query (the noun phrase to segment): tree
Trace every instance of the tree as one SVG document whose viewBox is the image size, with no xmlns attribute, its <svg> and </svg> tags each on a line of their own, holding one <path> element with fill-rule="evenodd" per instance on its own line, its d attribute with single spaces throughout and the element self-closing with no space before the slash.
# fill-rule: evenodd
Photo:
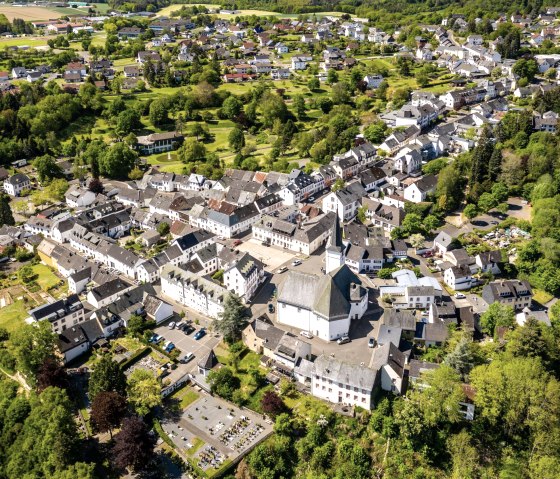
<svg viewBox="0 0 560 479">
<path fill-rule="evenodd" d="M 110 355 L 104 355 L 95 366 L 90 376 L 88 388 L 90 401 L 92 400 L 101 392 L 116 392 L 121 395 L 126 395 L 126 377 L 117 363 L 111 359 Z"/>
<path fill-rule="evenodd" d="M 61 168 L 57 165 L 53 157 L 49 155 L 45 155 L 34 159 L 33 165 L 37 172 L 38 180 L 42 183 L 46 183 L 50 182 L 53 178 L 61 178 L 63 175 Z"/>
<path fill-rule="evenodd" d="M 338 74 L 336 70 L 331 68 L 331 69 L 328 70 L 327 75 L 327 83 L 330 85 L 332 85 L 338 82 Z"/>
<path fill-rule="evenodd" d="M 223 398 L 229 400 L 231 400 L 235 391 L 239 389 L 240 385 L 240 381 L 238 377 L 235 376 L 230 368 L 226 367 L 221 368 L 216 370 L 212 370 L 208 375 L 208 382 L 211 388 L 211 392 L 217 394 Z"/>
<path fill-rule="evenodd" d="M 361 206 L 363 207 L 358 208 L 357 217 L 357 219 L 360 223 L 365 224 L 367 221 L 367 212 L 368 210 L 366 206 Z"/>
<path fill-rule="evenodd" d="M 309 80 L 307 85 L 309 89 L 309 90 L 313 91 L 319 89 L 320 87 L 320 83 L 318 78 L 314 76 L 311 76 Z"/>
<path fill-rule="evenodd" d="M 117 179 L 127 179 L 130 172 L 134 167 L 138 157 L 137 153 L 129 148 L 125 143 L 116 143 L 109 147 L 100 160 L 100 172 L 107 177 Z"/>
<path fill-rule="evenodd" d="M 18 270 L 18 278 L 25 284 L 31 283 L 36 277 L 36 275 L 30 265 L 25 265 Z"/>
<path fill-rule="evenodd" d="M 280 396 L 273 391 L 266 391 L 261 400 L 261 407 L 264 412 L 274 418 L 280 414 L 286 411 L 286 406 Z"/>
<path fill-rule="evenodd" d="M 482 212 L 486 213 L 498 205 L 498 201 L 496 199 L 491 193 L 485 192 L 479 197 L 478 202 L 478 209 Z"/>
<path fill-rule="evenodd" d="M 412 235 L 409 237 L 411 245 L 416 249 L 422 249 L 425 243 L 425 237 L 421 234 L 417 233 Z"/>
<path fill-rule="evenodd" d="M 422 231 L 423 227 L 421 218 L 418 214 L 412 213 L 408 213 L 403 220 L 401 228 L 402 227 L 403 231 L 408 235 Z"/>
<path fill-rule="evenodd" d="M 92 403 L 91 410 L 91 420 L 94 430 L 100 432 L 109 432 L 112 439 L 112 430 L 120 425 L 127 411 L 127 403 L 126 398 L 115 392 L 101 392 L 95 396 Z"/>
<path fill-rule="evenodd" d="M 152 408 L 161 405 L 161 385 L 152 372 L 144 369 L 135 369 L 128 378 L 128 397 L 129 401 L 139 415 L 144 416 L 149 413 Z"/>
<path fill-rule="evenodd" d="M 88 185 L 88 189 L 92 192 L 97 194 L 102 193 L 103 193 L 104 189 L 102 182 L 98 179 L 96 178 L 92 178 L 89 183 Z"/>
<path fill-rule="evenodd" d="M 461 377 L 465 382 L 474 365 L 475 367 L 475 356 L 472 350 L 471 345 L 472 341 L 463 334 L 452 351 L 445 357 L 444 363 L 450 366 L 461 375 Z"/>
<path fill-rule="evenodd" d="M 232 120 L 238 116 L 241 112 L 243 108 L 243 103 L 233 95 L 232 95 L 227 98 L 224 101 L 221 109 L 224 117 L 228 119 Z"/>
<path fill-rule="evenodd" d="M 148 427 L 142 419 L 136 416 L 132 416 L 123 420 L 121 431 L 114 437 L 114 445 L 111 451 L 114 463 L 117 468 L 124 469 L 130 467 L 134 472 L 138 472 L 144 469 L 151 461 L 156 439 L 151 435 Z"/>
<path fill-rule="evenodd" d="M 452 460 L 452 474 L 450 479 L 474 479 L 479 477 L 480 461 L 479 454 L 477 448 L 473 445 L 471 435 L 464 429 L 457 434 L 450 437 L 447 444 Z"/>
<path fill-rule="evenodd" d="M 117 136 L 122 138 L 130 133 L 134 130 L 141 127 L 140 116 L 138 112 L 134 109 L 130 108 L 123 111 L 118 114 L 116 121 L 115 132 Z"/>
<path fill-rule="evenodd" d="M 69 187 L 68 181 L 62 178 L 57 179 L 53 179 L 50 183 L 45 189 L 46 194 L 51 200 L 56 201 L 61 201 L 65 198 L 65 194 Z"/>
<path fill-rule="evenodd" d="M 537 73 L 539 72 L 539 67 L 537 62 L 533 59 L 528 59 L 520 58 L 514 65 L 512 69 L 513 73 L 519 76 L 519 77 L 527 79 L 528 81 L 532 81 Z"/>
<path fill-rule="evenodd" d="M 483 313 L 480 317 L 480 323 L 484 332 L 490 335 L 494 336 L 496 327 L 513 327 L 515 320 L 515 314 L 514 309 L 510 306 L 495 302 L 490 305 L 486 312 Z"/>
<path fill-rule="evenodd" d="M 471 204 L 467 204 L 463 211 L 464 216 L 469 220 L 471 220 L 477 216 L 478 214 L 478 210 L 475 204 L 469 203 Z"/>
<path fill-rule="evenodd" d="M 264 128 L 271 128 L 277 119 L 283 122 L 288 118 L 288 109 L 283 99 L 278 95 L 268 92 L 263 97 L 260 104 L 262 115 L 262 120 Z"/>
<path fill-rule="evenodd" d="M 295 95 L 293 99 L 293 103 L 298 119 L 302 119 L 305 118 L 306 114 L 306 108 L 305 99 L 303 95 Z"/>
<path fill-rule="evenodd" d="M 387 125 L 382 121 L 377 122 L 373 123 L 364 129 L 364 137 L 371 142 L 376 145 L 381 144 L 384 140 L 386 136 L 387 129 Z"/>
<path fill-rule="evenodd" d="M 333 184 L 331 188 L 331 191 L 334 192 L 339 191 L 339 190 L 344 188 L 345 184 L 344 180 L 343 180 L 340 178 L 338 178 Z"/>
<path fill-rule="evenodd" d="M 10 207 L 10 199 L 8 195 L 4 194 L 0 194 L 0 227 L 7 225 L 14 225 L 15 221 Z"/>
<path fill-rule="evenodd" d="M 192 138 L 187 138 L 178 152 L 178 155 L 184 163 L 190 163 L 202 160 L 206 157 L 206 149 L 203 143 L 199 142 L 196 138 Z"/>
<path fill-rule="evenodd" d="M 168 101 L 164 98 L 162 99 L 157 99 L 152 101 L 149 108 L 149 118 L 151 123 L 156 126 L 160 126 L 169 123 L 168 110 Z"/>
<path fill-rule="evenodd" d="M 240 152 L 245 145 L 245 136 L 242 129 L 236 127 L 230 130 L 228 137 L 228 141 L 230 148 L 235 152 Z"/>
<path fill-rule="evenodd" d="M 13 354 L 16 360 L 17 369 L 34 381 L 36 376 L 47 360 L 55 358 L 57 339 L 56 335 L 52 331 L 49 321 L 41 321 L 33 325 L 24 325 L 12 333 L 10 340 Z"/>
<path fill-rule="evenodd" d="M 65 369 L 57 358 L 49 356 L 47 356 L 42 364 L 39 368 L 37 374 L 37 390 L 40 392 L 49 387 L 55 387 L 63 389 L 68 388 L 68 376 Z"/>
<path fill-rule="evenodd" d="M 234 293 L 230 293 L 226 298 L 224 305 L 224 311 L 221 313 L 219 318 L 213 322 L 213 327 L 222 334 L 226 343 L 231 344 L 237 341 L 240 337 L 242 331 L 245 327 L 247 323 L 247 319 L 245 315 L 245 307 L 242 302 L 240 297 Z"/>
<path fill-rule="evenodd" d="M 160 222 L 157 227 L 157 232 L 161 235 L 159 236 L 164 237 L 168 235 L 170 231 L 170 226 L 168 222 Z"/>
<path fill-rule="evenodd" d="M 427 215 L 423 220 L 423 224 L 424 228 L 428 233 L 434 230 L 440 225 L 440 221 L 436 216 L 432 215 Z"/>
</svg>

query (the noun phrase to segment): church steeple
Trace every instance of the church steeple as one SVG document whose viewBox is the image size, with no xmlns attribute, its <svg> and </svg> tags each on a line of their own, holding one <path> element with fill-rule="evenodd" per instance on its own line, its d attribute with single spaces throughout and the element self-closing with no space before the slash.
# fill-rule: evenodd
<svg viewBox="0 0 560 479">
<path fill-rule="evenodd" d="M 325 263 L 325 269 L 327 274 L 341 266 L 345 263 L 344 252 L 344 246 L 342 240 L 341 230 L 338 215 L 335 215 L 335 221 L 332 228 L 331 233 L 326 246 Z"/>
</svg>

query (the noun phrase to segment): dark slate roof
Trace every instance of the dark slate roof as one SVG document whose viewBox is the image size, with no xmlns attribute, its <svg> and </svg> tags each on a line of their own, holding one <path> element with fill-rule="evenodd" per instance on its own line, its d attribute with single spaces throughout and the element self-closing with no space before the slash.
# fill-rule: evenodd
<svg viewBox="0 0 560 479">
<path fill-rule="evenodd" d="M 29 311 L 34 320 L 39 321 L 54 313 L 61 312 L 61 316 L 65 316 L 71 311 L 80 309 L 83 306 L 77 294 L 73 294 L 67 297 L 69 298 L 59 300 L 52 303 L 40 306 Z M 57 317 L 51 319 L 56 320 L 59 318 Z"/>
<path fill-rule="evenodd" d="M 199 367 L 206 370 L 210 370 L 213 368 L 219 363 L 217 358 L 213 350 L 214 349 L 210 349 L 209 353 L 202 357 L 198 364 Z"/>
</svg>

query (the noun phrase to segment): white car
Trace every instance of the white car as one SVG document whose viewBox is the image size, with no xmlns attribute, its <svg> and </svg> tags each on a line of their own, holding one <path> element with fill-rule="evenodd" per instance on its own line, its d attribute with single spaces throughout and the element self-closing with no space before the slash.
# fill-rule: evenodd
<svg viewBox="0 0 560 479">
<path fill-rule="evenodd" d="M 310 332 L 303 330 L 300 333 L 300 335 L 309 339 L 312 339 L 313 337 L 313 336 Z"/>
<path fill-rule="evenodd" d="M 301 260 L 297 259 L 292 262 L 292 266 L 297 266 L 302 264 Z"/>
<path fill-rule="evenodd" d="M 175 322 L 171 322 L 168 326 L 169 329 L 174 329 L 176 327 L 176 323 Z"/>
<path fill-rule="evenodd" d="M 460 299 L 464 299 L 467 297 L 462 293 L 455 293 L 455 298 Z"/>
</svg>

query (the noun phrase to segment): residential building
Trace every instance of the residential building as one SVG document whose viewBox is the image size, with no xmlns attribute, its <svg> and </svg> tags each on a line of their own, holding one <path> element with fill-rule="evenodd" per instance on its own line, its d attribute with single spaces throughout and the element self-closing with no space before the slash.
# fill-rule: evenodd
<svg viewBox="0 0 560 479">
<path fill-rule="evenodd" d="M 244 299 L 245 302 L 249 302 L 265 279 L 265 274 L 264 265 L 259 261 L 252 257 L 249 253 L 246 253 L 224 271 L 223 281 L 226 289 L 233 292 L 238 296 Z"/>
<path fill-rule="evenodd" d="M 519 280 L 501 280 L 490 282 L 484 286 L 482 294 L 483 299 L 490 305 L 496 302 L 512 307 L 516 310 L 522 310 L 523 308 L 531 306 L 533 293 L 530 284 L 525 280 Z"/>
<path fill-rule="evenodd" d="M 5 191 L 8 195 L 16 197 L 20 195 L 23 190 L 27 190 L 31 188 L 31 183 L 29 178 L 25 175 L 20 173 L 16 173 L 4 181 L 3 186 Z"/>
<path fill-rule="evenodd" d="M 29 311 L 31 321 L 39 322 L 40 321 L 49 321 L 53 331 L 58 334 L 70 327 L 74 327 L 85 320 L 84 309 L 82 303 L 77 295 L 73 294 L 68 296 L 68 298 L 60 300 L 40 306 Z"/>
</svg>

